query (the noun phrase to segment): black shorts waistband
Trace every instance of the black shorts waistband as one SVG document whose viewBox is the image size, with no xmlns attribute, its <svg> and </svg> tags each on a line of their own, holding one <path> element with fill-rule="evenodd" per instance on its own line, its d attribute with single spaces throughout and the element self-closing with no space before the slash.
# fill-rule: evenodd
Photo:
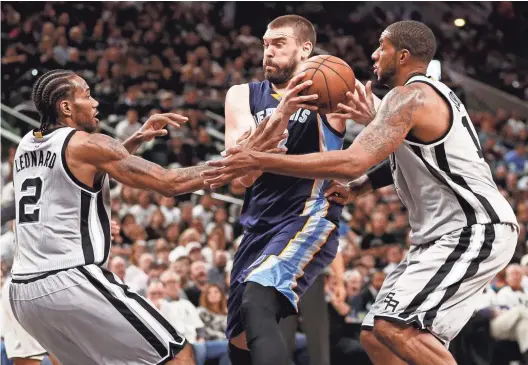
<svg viewBox="0 0 528 365">
<path fill-rule="evenodd" d="M 19 278 L 21 277 L 15 278 L 13 274 L 11 282 L 13 283 L 20 284 L 25 284 L 34 282 L 56 274 L 64 271 L 73 270 L 83 266 L 79 266 L 77 267 L 73 267 L 56 270 L 47 272 L 37 276 L 32 277 L 25 279 Z"/>
</svg>

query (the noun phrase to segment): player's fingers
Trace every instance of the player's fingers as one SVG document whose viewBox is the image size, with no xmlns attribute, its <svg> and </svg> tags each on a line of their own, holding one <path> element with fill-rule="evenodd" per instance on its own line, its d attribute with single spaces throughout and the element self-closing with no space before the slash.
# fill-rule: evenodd
<svg viewBox="0 0 528 365">
<path fill-rule="evenodd" d="M 309 87 L 313 84 L 313 82 L 312 80 L 308 80 L 296 86 L 290 91 L 289 90 L 289 95 L 297 95 L 303 90 Z"/>
<path fill-rule="evenodd" d="M 336 203 L 340 205 L 345 205 L 347 201 L 346 198 L 339 196 L 332 195 L 327 198 L 328 201 Z"/>
<path fill-rule="evenodd" d="M 359 82 L 356 82 L 355 87 L 358 96 L 358 100 L 362 103 L 366 102 L 366 98 L 364 89 Z"/>
<path fill-rule="evenodd" d="M 271 153 L 280 154 L 285 153 L 289 150 L 285 147 L 278 147 L 264 151 L 267 153 Z"/>
<path fill-rule="evenodd" d="M 179 114 L 173 113 L 164 113 L 163 115 L 168 118 L 172 121 L 180 123 L 184 123 L 184 122 L 188 121 L 188 117 L 183 116 Z"/>
<path fill-rule="evenodd" d="M 208 161 L 206 163 L 207 166 L 216 167 L 220 167 L 220 168 L 225 166 L 225 159 L 218 159 L 220 160 Z M 207 170 L 201 173 L 205 175 L 213 174 L 213 171 L 215 170 Z"/>
<path fill-rule="evenodd" d="M 306 72 L 302 72 L 298 74 L 292 77 L 292 78 L 288 84 L 288 89 L 294 89 L 299 83 L 306 75 Z"/>
<path fill-rule="evenodd" d="M 251 133 L 251 129 L 248 129 L 248 130 L 244 132 L 244 134 L 239 137 L 236 141 L 236 144 L 241 144 L 239 143 L 245 140 L 249 137 Z"/>
<path fill-rule="evenodd" d="M 309 102 L 315 100 L 317 100 L 319 96 L 318 94 L 310 94 L 312 95 L 307 95 L 299 96 L 293 99 L 292 100 L 293 103 L 298 103 Z"/>
<path fill-rule="evenodd" d="M 255 146 L 261 151 L 264 151 L 277 147 L 278 144 L 288 136 L 288 134 L 283 134 L 271 137 L 259 146 Z"/>
<path fill-rule="evenodd" d="M 307 104 L 301 103 L 303 104 L 299 104 L 298 107 L 304 109 L 308 109 L 308 110 L 316 112 L 319 109 L 317 105 Z"/>
<path fill-rule="evenodd" d="M 350 113 L 354 111 L 354 108 L 348 105 L 344 105 L 346 104 L 339 103 L 337 106 L 339 111 L 342 113 Z"/>
</svg>

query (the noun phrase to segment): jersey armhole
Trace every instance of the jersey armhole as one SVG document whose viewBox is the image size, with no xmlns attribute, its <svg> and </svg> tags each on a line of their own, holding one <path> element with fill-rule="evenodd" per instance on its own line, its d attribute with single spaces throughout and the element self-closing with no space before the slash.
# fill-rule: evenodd
<svg viewBox="0 0 528 365">
<path fill-rule="evenodd" d="M 454 112 L 453 107 L 446 96 L 435 86 L 431 83 L 424 81 L 420 80 L 416 80 L 408 83 L 407 85 L 414 83 L 422 83 L 430 86 L 440 96 L 446 103 L 448 107 L 450 115 L 449 126 L 445 133 L 441 136 L 433 141 L 427 142 L 422 141 L 413 135 L 411 129 L 405 138 L 405 142 L 406 142 L 412 145 L 419 145 L 428 146 L 432 147 L 441 143 L 445 140 L 453 129 L 454 119 Z"/>
<path fill-rule="evenodd" d="M 316 114 L 320 117 L 324 124 L 329 130 L 331 132 L 336 136 L 340 138 L 344 138 L 346 133 L 346 121 L 345 124 L 345 130 L 342 132 L 337 131 L 329 122 L 325 114 Z"/>
<path fill-rule="evenodd" d="M 77 130 L 74 129 L 68 134 L 64 141 L 61 152 L 61 163 L 64 171 L 73 184 L 80 188 L 80 189 L 85 190 L 91 193 L 95 193 L 99 191 L 91 187 L 78 180 L 73 174 L 69 168 L 66 161 L 66 149 L 69 142 Z"/>
</svg>

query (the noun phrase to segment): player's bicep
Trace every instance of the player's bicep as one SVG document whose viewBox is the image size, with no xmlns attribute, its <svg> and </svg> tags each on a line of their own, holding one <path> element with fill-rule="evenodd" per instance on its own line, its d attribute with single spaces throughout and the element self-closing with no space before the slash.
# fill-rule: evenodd
<svg viewBox="0 0 528 365">
<path fill-rule="evenodd" d="M 225 106 L 225 121 L 226 125 L 225 136 L 225 147 L 228 148 L 235 146 L 238 139 L 243 136 L 245 132 L 254 130 L 255 123 L 250 111 L 249 98 L 249 85 L 244 84 L 232 86 L 227 92 Z"/>
</svg>

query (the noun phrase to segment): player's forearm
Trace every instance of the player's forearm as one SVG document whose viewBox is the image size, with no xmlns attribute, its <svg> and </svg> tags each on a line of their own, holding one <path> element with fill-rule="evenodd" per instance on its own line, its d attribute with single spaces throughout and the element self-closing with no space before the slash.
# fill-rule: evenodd
<svg viewBox="0 0 528 365">
<path fill-rule="evenodd" d="M 123 141 L 123 146 L 130 154 L 134 154 L 137 149 L 141 145 L 143 141 L 142 140 L 141 134 L 139 132 L 135 132 L 135 133 L 124 142 Z"/>
<path fill-rule="evenodd" d="M 166 182 L 166 189 L 171 196 L 188 193 L 205 188 L 204 179 L 200 176 L 201 172 L 211 169 L 211 167 L 204 165 L 191 167 L 174 169 L 170 170 Z"/>
<path fill-rule="evenodd" d="M 321 153 L 315 153 L 303 155 L 281 155 L 255 152 L 254 155 L 258 162 L 258 168 L 266 172 L 303 178 L 333 180 L 351 180 L 355 179 L 363 174 L 366 170 L 345 150 L 339 151 L 332 151 Z"/>
</svg>

